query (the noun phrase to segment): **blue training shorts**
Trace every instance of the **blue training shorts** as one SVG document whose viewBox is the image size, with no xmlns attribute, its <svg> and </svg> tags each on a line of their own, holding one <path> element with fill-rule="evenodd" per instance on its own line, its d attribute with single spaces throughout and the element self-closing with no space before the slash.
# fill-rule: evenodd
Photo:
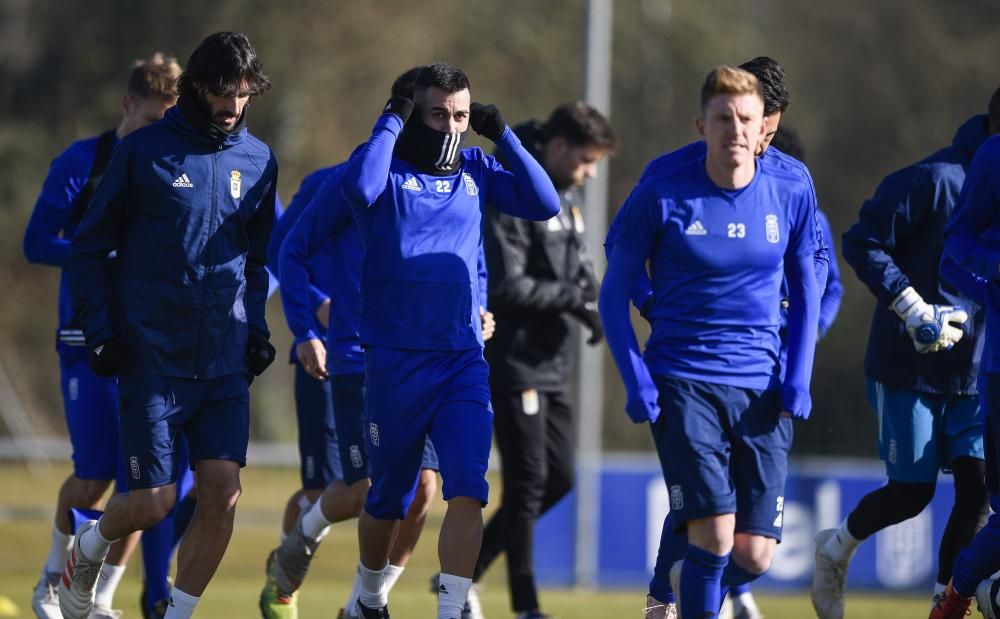
<svg viewBox="0 0 1000 619">
<path fill-rule="evenodd" d="M 333 404 L 331 381 L 319 381 L 308 375 L 300 363 L 295 362 L 295 401 L 298 426 L 298 443 L 300 458 L 300 476 L 303 489 L 311 490 L 322 489 L 335 480 L 343 478 Z"/>
<path fill-rule="evenodd" d="M 402 519 L 408 510 L 416 489 L 428 435 L 437 451 L 445 501 L 459 496 L 475 498 L 485 505 L 488 498 L 488 485 L 485 478 L 492 438 L 492 411 L 488 381 L 488 368 L 481 349 L 454 351 L 422 351 L 369 346 L 365 353 L 365 409 L 372 485 L 364 508 L 368 514 L 379 519 Z"/>
<path fill-rule="evenodd" d="M 118 400 L 118 387 L 116 378 L 103 378 L 93 374 L 88 365 L 89 351 L 83 346 L 60 353 L 61 386 L 66 420 L 73 453 L 74 474 L 77 478 L 91 480 L 113 480 L 119 472 L 122 456 L 119 427 Z"/>
<path fill-rule="evenodd" d="M 668 489 L 671 513 L 678 528 L 690 520 L 731 513 L 736 515 L 736 531 L 780 540 L 783 522 L 784 490 L 787 473 L 787 457 L 793 438 L 792 419 L 781 417 L 780 392 L 748 389 L 699 381 L 653 375 L 659 393 L 660 416 L 651 428 Z"/>
<path fill-rule="evenodd" d="M 153 488 L 175 483 L 184 472 L 176 442 L 178 433 L 183 432 L 188 442 L 191 466 L 196 471 L 198 462 L 207 459 L 229 460 L 245 466 L 249 432 L 249 388 L 245 374 L 233 374 L 211 379 L 199 380 L 150 375 L 122 375 L 119 380 L 119 395 L 121 407 L 121 424 L 128 484 L 130 489 Z"/>
<path fill-rule="evenodd" d="M 956 459 L 966 456 L 984 460 L 983 421 L 977 396 L 940 395 L 893 388 L 869 379 L 866 383 L 869 401 L 877 416 L 879 429 L 878 442 L 879 456 L 884 461 L 889 479 L 904 483 L 927 483 L 935 481 L 939 472 Z"/>
</svg>

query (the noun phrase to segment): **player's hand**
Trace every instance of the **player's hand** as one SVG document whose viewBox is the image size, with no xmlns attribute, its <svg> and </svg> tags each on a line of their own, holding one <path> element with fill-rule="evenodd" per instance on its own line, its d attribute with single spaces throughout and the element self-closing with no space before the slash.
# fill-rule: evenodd
<svg viewBox="0 0 1000 619">
<path fill-rule="evenodd" d="M 304 370 L 312 377 L 318 380 L 323 381 L 328 378 L 328 373 L 326 365 L 326 348 L 320 340 L 314 338 L 298 343 L 295 349 L 297 357 Z"/>
<path fill-rule="evenodd" d="M 248 334 L 247 353 L 246 357 L 248 371 L 253 376 L 258 376 L 262 374 L 270 364 L 274 361 L 276 353 L 275 349 L 266 336 L 259 332 L 251 329 Z"/>
<path fill-rule="evenodd" d="M 907 287 L 892 303 L 891 307 L 904 323 L 908 333 L 913 340 L 915 349 L 919 353 L 929 353 L 950 349 L 962 339 L 964 332 L 961 327 L 968 319 L 968 314 L 961 308 L 955 306 L 935 305 L 927 304 L 912 287 Z"/>
<path fill-rule="evenodd" d="M 658 403 L 658 391 L 655 386 L 651 385 L 640 389 L 636 394 L 627 394 L 626 412 L 631 420 L 635 423 L 655 422 L 661 412 Z"/>
<path fill-rule="evenodd" d="M 507 123 L 497 107 L 492 104 L 484 104 L 473 102 L 470 107 L 470 124 L 473 130 L 478 134 L 494 142 L 498 141 L 507 127 Z"/>
<path fill-rule="evenodd" d="M 316 310 L 315 315 L 317 320 L 324 329 L 328 328 L 331 304 L 330 299 L 326 299 Z"/>
<path fill-rule="evenodd" d="M 415 104 L 413 100 L 404 96 L 393 95 L 386 104 L 383 110 L 383 114 L 388 113 L 394 114 L 401 119 L 404 124 L 406 123 L 415 108 Z"/>
<path fill-rule="evenodd" d="M 88 364 L 92 371 L 98 376 L 107 378 L 118 375 L 125 364 L 125 356 L 120 344 L 116 338 L 112 337 L 104 342 L 92 348 L 89 355 Z"/>
<path fill-rule="evenodd" d="M 591 332 L 586 344 L 593 346 L 596 345 L 602 341 L 604 337 L 604 331 L 595 302 L 587 302 L 581 306 L 570 310 L 570 314 L 584 325 Z"/>
<path fill-rule="evenodd" d="M 482 334 L 484 342 L 492 338 L 495 332 L 496 324 L 494 314 L 488 311 L 484 308 L 480 306 L 480 315 L 482 326 Z"/>
</svg>

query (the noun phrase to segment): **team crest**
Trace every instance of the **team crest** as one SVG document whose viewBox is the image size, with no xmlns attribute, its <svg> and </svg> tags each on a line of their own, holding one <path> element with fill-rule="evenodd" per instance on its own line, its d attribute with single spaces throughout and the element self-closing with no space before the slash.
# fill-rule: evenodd
<svg viewBox="0 0 1000 619">
<path fill-rule="evenodd" d="M 478 195 L 479 189 L 472 176 L 468 173 L 463 173 L 462 177 L 465 187 L 467 195 L 472 196 Z"/>
<path fill-rule="evenodd" d="M 766 238 L 769 243 L 776 244 L 780 242 L 780 235 L 778 221 L 778 217 L 774 214 L 769 214 L 765 216 L 765 226 Z"/>
<path fill-rule="evenodd" d="M 239 171 L 233 170 L 230 177 L 230 190 L 231 196 L 235 199 L 239 199 L 241 192 L 241 175 Z"/>
<path fill-rule="evenodd" d="M 670 510 L 681 510 L 684 506 L 684 499 L 682 487 L 679 485 L 672 485 L 669 489 Z"/>
</svg>

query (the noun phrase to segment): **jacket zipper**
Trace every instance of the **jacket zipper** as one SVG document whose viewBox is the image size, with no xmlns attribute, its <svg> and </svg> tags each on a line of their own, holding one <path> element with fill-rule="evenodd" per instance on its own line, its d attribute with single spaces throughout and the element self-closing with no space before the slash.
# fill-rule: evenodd
<svg viewBox="0 0 1000 619">
<path fill-rule="evenodd" d="M 203 334 L 205 310 L 206 282 L 210 273 L 210 266 L 202 265 L 201 290 L 199 312 L 196 334 L 197 339 L 195 372 L 193 378 L 198 380 L 202 361 Z M 209 218 L 207 222 L 207 233 L 203 247 L 203 255 L 208 259 L 207 249 L 214 232 L 213 228 L 216 217 L 217 207 L 217 162 L 218 152 L 212 154 L 211 206 L 209 210 Z M 219 144 L 218 151 L 222 151 L 223 145 Z"/>
</svg>

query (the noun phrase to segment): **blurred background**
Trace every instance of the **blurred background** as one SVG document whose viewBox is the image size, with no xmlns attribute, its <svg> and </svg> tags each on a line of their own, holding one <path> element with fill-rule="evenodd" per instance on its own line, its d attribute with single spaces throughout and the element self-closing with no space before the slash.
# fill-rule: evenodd
<svg viewBox="0 0 1000 619">
<path fill-rule="evenodd" d="M 54 340 L 58 271 L 28 264 L 20 251 L 23 231 L 51 159 L 72 142 L 117 125 L 129 62 L 158 50 L 176 55 L 182 65 L 203 36 L 222 29 L 247 32 L 273 82 L 273 90 L 251 105 L 249 129 L 273 147 L 280 162 L 280 193 L 286 204 L 307 172 L 342 160 L 367 136 L 396 75 L 413 65 L 442 59 L 462 67 L 470 77 L 474 100 L 497 103 L 510 123 L 546 116 L 556 104 L 583 97 L 587 4 L 582 0 L 359 2 L 231 0 L 211 2 L 0 0 L 0 301 L 0 367 L 6 375 L 0 406 L 23 406 L 32 432 L 44 438 L 65 436 Z M 858 209 L 883 176 L 950 143 L 956 128 L 971 115 L 981 113 L 1000 82 L 996 59 L 1000 2 L 967 0 L 957 5 L 930 0 L 799 2 L 776 0 L 621 0 L 613 4 L 610 119 L 623 144 L 608 166 L 608 218 L 612 217 L 649 159 L 694 140 L 699 88 L 706 73 L 717 64 L 737 64 L 763 54 L 784 64 L 793 101 L 781 121 L 802 135 L 821 206 L 831 220 L 838 257 L 841 233 L 855 221 Z M 841 261 L 846 292 L 839 317 L 819 347 L 813 382 L 814 411 L 809 422 L 796 424 L 796 455 L 875 457 L 875 423 L 864 396 L 862 362 L 874 299 Z M 253 440 L 287 444 L 295 439 L 291 367 L 277 363 L 253 387 Z M 609 355 L 603 350 L 603 449 L 609 452 L 652 452 L 647 428 L 630 424 L 624 413 L 624 394 Z M 290 340 L 276 296 L 268 304 L 268 318 L 278 350 L 287 350 Z M 0 439 L 17 431 L 0 421 Z M 592 247 L 596 262 L 604 264 L 600 247 Z"/>
</svg>

